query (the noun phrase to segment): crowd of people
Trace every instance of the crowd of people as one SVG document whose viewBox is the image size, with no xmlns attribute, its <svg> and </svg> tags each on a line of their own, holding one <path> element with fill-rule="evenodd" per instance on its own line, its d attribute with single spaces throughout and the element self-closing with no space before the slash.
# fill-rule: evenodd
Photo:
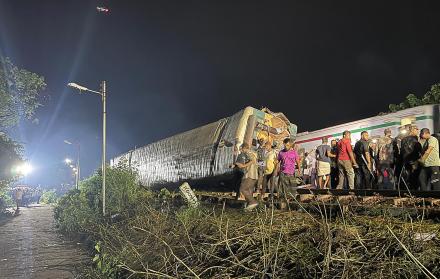
<svg viewBox="0 0 440 279">
<path fill-rule="evenodd" d="M 18 211 L 19 207 L 27 207 L 29 204 L 34 203 L 39 204 L 42 193 L 41 187 L 33 188 L 25 186 L 16 186 L 18 187 L 14 187 L 11 191 L 13 197 L 16 204 L 16 208 Z"/>
<path fill-rule="evenodd" d="M 440 164 L 438 139 L 426 127 L 420 130 L 414 125 L 407 125 L 400 128 L 399 134 L 393 138 L 391 129 L 384 129 L 384 135 L 379 138 L 371 139 L 367 131 L 361 132 L 361 139 L 352 145 L 351 135 L 350 131 L 343 131 L 341 139 L 332 139 L 330 143 L 326 137 L 322 138 L 322 144 L 318 146 L 314 150 L 300 154 L 300 146 L 290 138 L 286 138 L 283 142 L 283 149 L 278 152 L 275 150 L 272 142 L 259 142 L 255 151 L 248 143 L 241 144 L 240 153 L 236 158 L 235 165 L 239 178 L 239 190 L 248 203 L 246 210 L 251 210 L 259 205 L 253 194 L 258 190 L 262 198 L 266 192 L 273 196 L 278 192 L 278 197 L 286 198 L 295 193 L 298 186 L 306 184 L 310 187 L 325 189 L 398 189 L 430 191 L 431 190 L 440 190 Z"/>
</svg>

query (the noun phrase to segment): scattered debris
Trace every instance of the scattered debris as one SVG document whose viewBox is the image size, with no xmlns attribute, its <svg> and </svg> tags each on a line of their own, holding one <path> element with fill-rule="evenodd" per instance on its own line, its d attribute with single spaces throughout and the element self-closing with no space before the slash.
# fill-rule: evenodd
<svg viewBox="0 0 440 279">
<path fill-rule="evenodd" d="M 419 241 L 425 241 L 434 240 L 436 238 L 436 234 L 434 233 L 414 233 L 413 238 L 414 240 Z"/>
<path fill-rule="evenodd" d="M 189 184 L 186 182 L 184 182 L 179 188 L 182 194 L 182 195 L 189 206 L 193 208 L 197 208 L 199 205 L 200 204 L 194 192 L 191 188 Z"/>
</svg>

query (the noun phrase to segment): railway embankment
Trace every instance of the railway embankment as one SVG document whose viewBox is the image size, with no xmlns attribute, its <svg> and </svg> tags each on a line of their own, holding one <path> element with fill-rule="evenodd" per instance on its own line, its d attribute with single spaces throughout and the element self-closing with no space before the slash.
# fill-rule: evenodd
<svg viewBox="0 0 440 279">
<path fill-rule="evenodd" d="M 349 209 L 332 215 L 318 207 L 313 211 L 306 209 L 281 211 L 266 206 L 252 212 L 245 212 L 238 208 L 229 208 L 226 203 L 204 203 L 198 208 L 189 208 L 169 191 L 151 192 L 138 186 L 135 175 L 130 169 L 120 166 L 108 170 L 107 192 L 108 216 L 102 218 L 100 198 L 101 177 L 99 173 L 82 182 L 80 191 L 71 192 L 60 200 L 55 212 L 59 230 L 72 236 L 82 236 L 90 241 L 94 256 L 92 265 L 84 271 L 83 278 L 288 278 L 421 278 L 440 278 L 440 223 L 435 219 L 427 220 L 423 214 L 403 213 L 397 217 L 384 211 L 377 214 L 359 214 Z"/>
</svg>

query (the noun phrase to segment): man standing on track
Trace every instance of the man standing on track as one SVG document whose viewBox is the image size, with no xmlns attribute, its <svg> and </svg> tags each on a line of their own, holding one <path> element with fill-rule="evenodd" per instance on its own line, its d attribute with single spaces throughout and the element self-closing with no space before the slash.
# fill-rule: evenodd
<svg viewBox="0 0 440 279">
<path fill-rule="evenodd" d="M 258 202 L 254 199 L 253 194 L 254 190 L 257 185 L 258 179 L 258 172 L 257 159 L 256 155 L 250 149 L 250 145 L 244 142 L 241 146 L 241 153 L 237 157 L 235 164 L 243 173 L 243 175 L 240 186 L 240 192 L 245 198 L 248 204 L 245 210 L 249 211 L 253 209 L 258 206 Z"/>
<path fill-rule="evenodd" d="M 319 188 L 323 189 L 328 187 L 329 183 L 329 178 L 331 170 L 330 164 L 331 162 L 331 156 L 335 156 L 331 154 L 331 148 L 328 144 L 328 140 L 326 136 L 322 138 L 322 143 L 321 145 L 317 147 L 316 152 L 317 168 L 318 184 Z"/>
<path fill-rule="evenodd" d="M 394 141 L 391 134 L 391 129 L 388 128 L 384 130 L 384 136 L 379 139 L 378 144 L 378 186 L 382 189 L 393 189 L 394 183 L 394 155 L 395 153 L 393 141 Z"/>
<path fill-rule="evenodd" d="M 419 164 L 418 160 L 419 160 L 421 156 L 422 148 L 418 138 L 419 134 L 419 130 L 417 126 L 411 125 L 409 128 L 409 134 L 402 139 L 400 145 L 400 161 L 402 165 L 402 168 L 399 173 L 396 174 L 399 180 L 401 188 L 407 186 L 414 190 L 418 188 L 419 180 L 418 176 L 420 171 Z"/>
<path fill-rule="evenodd" d="M 283 142 L 285 147 L 278 155 L 276 167 L 279 169 L 279 188 L 281 196 L 287 199 L 291 195 L 295 195 L 297 186 L 295 174 L 296 164 L 301 174 L 300 158 L 296 150 L 294 150 L 292 141 L 290 138 L 286 138 Z"/>
<path fill-rule="evenodd" d="M 339 181 L 339 172 L 337 164 L 337 152 L 338 154 L 337 147 L 337 140 L 335 139 L 334 138 L 331 142 L 331 152 L 332 156 L 330 156 L 331 162 L 331 170 L 330 177 L 331 183 L 330 187 L 334 190 L 337 186 Z"/>
<path fill-rule="evenodd" d="M 369 139 L 369 135 L 367 131 L 363 131 L 361 134 L 361 139 L 356 143 L 354 148 L 354 152 L 356 156 L 356 163 L 360 166 L 356 169 L 355 184 L 357 189 L 372 189 L 372 181 L 373 177 L 372 173 L 373 169 L 373 159 L 370 153 L 368 139 Z"/>
<path fill-rule="evenodd" d="M 436 190 L 440 190 L 440 179 L 439 170 L 440 166 L 439 149 L 439 144 L 437 139 L 430 134 L 430 130 L 426 128 L 422 128 L 420 132 L 420 144 L 422 145 L 423 155 L 419 161 L 422 166 L 420 172 L 419 178 L 420 184 L 420 189 L 423 191 Z"/>
<path fill-rule="evenodd" d="M 344 180 L 347 179 L 348 181 L 348 186 L 350 189 L 354 189 L 354 182 L 355 176 L 353 167 L 358 168 L 357 164 L 354 157 L 351 144 L 351 132 L 347 130 L 343 132 L 343 137 L 338 143 L 338 159 L 339 177 L 339 181 L 337 189 L 342 189 L 344 184 Z"/>
<path fill-rule="evenodd" d="M 272 179 L 274 171 L 274 167 L 276 156 L 275 152 L 272 148 L 272 143 L 268 141 L 268 142 L 265 143 L 264 148 L 263 156 L 264 166 L 263 170 L 262 191 L 262 195 L 263 197 L 267 190 L 269 190 L 272 195 L 274 191 L 272 180 Z"/>
</svg>

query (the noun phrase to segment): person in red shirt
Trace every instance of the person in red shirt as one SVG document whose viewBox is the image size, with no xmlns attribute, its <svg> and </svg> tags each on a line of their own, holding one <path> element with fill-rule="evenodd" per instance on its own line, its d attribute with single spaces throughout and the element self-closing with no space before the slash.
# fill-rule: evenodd
<svg viewBox="0 0 440 279">
<path fill-rule="evenodd" d="M 358 168 L 357 164 L 354 157 L 351 144 L 351 132 L 347 130 L 343 132 L 343 138 L 339 141 L 337 145 L 338 155 L 339 181 L 338 186 L 337 184 L 337 189 L 342 189 L 344 184 L 345 179 L 347 179 L 349 188 L 354 190 L 354 183 L 355 175 L 353 167 Z"/>
</svg>

